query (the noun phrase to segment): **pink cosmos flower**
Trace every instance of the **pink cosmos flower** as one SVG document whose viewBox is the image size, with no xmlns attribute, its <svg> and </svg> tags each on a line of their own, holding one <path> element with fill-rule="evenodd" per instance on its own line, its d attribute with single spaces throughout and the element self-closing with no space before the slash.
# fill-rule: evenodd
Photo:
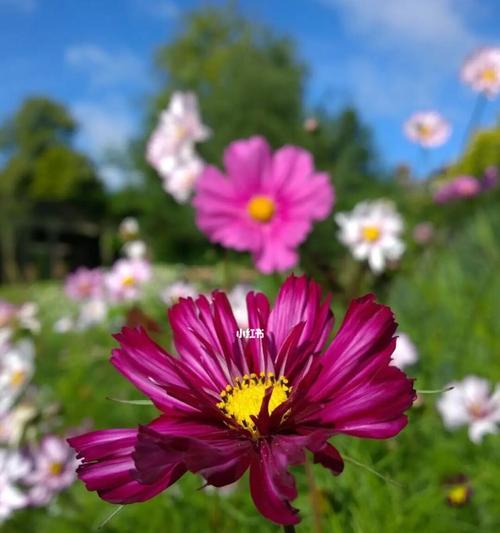
<svg viewBox="0 0 500 533">
<path fill-rule="evenodd" d="M 76 301 L 83 301 L 102 297 L 104 289 L 104 276 L 101 270 L 97 268 L 91 269 L 84 267 L 80 267 L 74 272 L 68 275 L 65 281 L 65 292 L 70 298 Z"/>
<path fill-rule="evenodd" d="M 76 478 L 75 470 L 78 465 L 75 455 L 65 440 L 54 435 L 47 435 L 42 440 L 38 448 L 34 451 L 33 458 L 33 466 L 31 472 L 25 477 L 24 481 L 31 486 L 29 493 L 30 504 L 38 506 L 45 505 L 59 492 L 73 483 Z"/>
<path fill-rule="evenodd" d="M 111 270 L 106 277 L 106 283 L 111 299 L 117 301 L 137 299 L 140 295 L 143 284 L 151 278 L 151 267 L 148 261 L 141 259 L 121 259 L 115 262 Z"/>
<path fill-rule="evenodd" d="M 461 70 L 461 77 L 464 83 L 472 87 L 473 90 L 484 93 L 489 97 L 493 97 L 500 92 L 500 47 L 485 47 L 477 50 L 466 59 Z"/>
<path fill-rule="evenodd" d="M 264 294 L 250 292 L 247 296 L 248 325 L 265 331 L 264 338 L 238 339 L 238 326 L 225 293 L 215 291 L 209 301 L 206 297 L 182 299 L 168 311 L 178 356 L 169 354 L 152 341 L 142 329 L 125 328 L 115 337 L 121 346 L 113 351 L 111 362 L 129 381 L 150 398 L 160 413 L 154 421 L 137 428 L 94 431 L 68 440 L 83 461 L 77 472 L 89 490 L 98 492 L 101 498 L 112 503 L 131 503 L 147 500 L 169 487 L 187 471 L 200 474 L 209 485 L 220 487 L 234 483 L 249 469 L 250 489 L 256 507 L 265 517 L 279 524 L 296 524 L 301 519 L 290 503 L 297 495 L 294 479 L 288 471 L 289 466 L 304 463 L 306 449 L 311 450 L 315 460 L 336 475 L 343 471 L 343 459 L 328 438 L 341 434 L 364 438 L 386 439 L 397 435 L 407 424 L 406 411 L 416 397 L 412 382 L 402 371 L 389 364 L 396 344 L 394 318 L 390 309 L 376 303 L 372 294 L 353 301 L 335 338 L 327 343 L 333 324 L 329 296 L 322 302 L 320 286 L 302 277 L 290 276 L 283 285 L 272 308 Z"/>
<path fill-rule="evenodd" d="M 225 151 L 224 160 L 227 176 L 212 166 L 207 166 L 198 180 L 193 204 L 197 209 L 196 221 L 198 226 L 212 241 L 232 249 L 251 252 L 257 268 L 264 273 L 287 270 L 297 264 L 298 258 L 296 247 L 302 243 L 312 228 L 313 221 L 326 218 L 332 209 L 334 192 L 327 174 L 315 172 L 311 154 L 302 148 L 291 146 L 284 146 L 273 154 L 266 140 L 258 136 L 233 142 Z"/>
<path fill-rule="evenodd" d="M 449 123 L 441 114 L 436 111 L 421 111 L 413 114 L 404 124 L 404 130 L 407 137 L 412 141 L 426 148 L 435 148 L 441 146 L 447 141 L 451 134 L 451 127 Z"/>
<path fill-rule="evenodd" d="M 472 176 L 459 176 L 440 186 L 434 194 L 434 201 L 437 203 L 446 203 L 455 200 L 465 198 L 471 198 L 476 196 L 481 193 L 482 186 L 479 180 Z"/>
</svg>

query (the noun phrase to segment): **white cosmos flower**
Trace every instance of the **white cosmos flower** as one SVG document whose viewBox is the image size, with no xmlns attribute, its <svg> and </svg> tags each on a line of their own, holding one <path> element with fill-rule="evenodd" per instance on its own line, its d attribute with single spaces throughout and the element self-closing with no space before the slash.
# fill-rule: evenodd
<svg viewBox="0 0 500 533">
<path fill-rule="evenodd" d="M 136 239 L 131 241 L 126 242 L 123 247 L 123 251 L 125 256 L 130 259 L 142 259 L 146 257 L 147 253 L 147 247 L 145 242 L 141 240 Z"/>
<path fill-rule="evenodd" d="M 396 366 L 401 369 L 414 364 L 418 361 L 418 353 L 415 346 L 407 334 L 400 332 L 402 333 L 397 333 L 398 337 L 396 343 L 396 347 L 392 355 L 391 361 L 391 365 Z"/>
<path fill-rule="evenodd" d="M 15 451 L 9 451 L 0 448 L 0 523 L 5 520 L 16 510 L 25 507 L 28 503 L 28 497 L 18 488 L 17 483 L 29 472 L 30 464 L 21 454 Z"/>
<path fill-rule="evenodd" d="M 118 229 L 119 234 L 123 240 L 135 239 L 139 233 L 139 224 L 136 218 L 132 217 L 125 217 L 121 222 Z"/>
<path fill-rule="evenodd" d="M 497 385 L 493 394 L 488 380 L 473 376 L 468 376 L 460 382 L 453 382 L 448 385 L 454 387 L 451 391 L 445 392 L 437 402 L 437 408 L 443 419 L 444 425 L 449 429 L 454 429 L 467 424 L 469 428 L 469 437 L 473 443 L 479 443 L 487 433 L 497 433 L 500 420 L 500 385 Z"/>
<path fill-rule="evenodd" d="M 173 305 L 178 302 L 179 298 L 195 298 L 198 294 L 198 292 L 193 285 L 183 281 L 176 281 L 168 286 L 162 291 L 160 295 L 162 300 L 165 304 L 169 306 Z"/>
<path fill-rule="evenodd" d="M 403 230 L 403 220 L 392 203 L 385 200 L 364 201 L 356 205 L 352 212 L 346 213 L 338 213 L 334 218 L 340 227 L 339 240 L 348 247 L 356 260 L 362 261 L 366 259 L 373 273 L 381 273 L 385 268 L 387 261 L 395 261 L 401 257 L 405 249 L 405 245 L 400 237 Z"/>
<path fill-rule="evenodd" d="M 186 203 L 189 199 L 194 189 L 195 184 L 204 167 L 204 163 L 196 154 L 192 153 L 186 158 L 180 159 L 163 181 L 164 189 L 175 198 L 178 203 Z"/>
<path fill-rule="evenodd" d="M 6 413 L 30 380 L 34 371 L 34 345 L 30 339 L 24 339 L 7 346 L 0 354 L 0 414 Z"/>
<path fill-rule="evenodd" d="M 404 128 L 405 133 L 410 140 L 426 148 L 434 148 L 442 145 L 447 141 L 451 134 L 451 127 L 449 123 L 441 114 L 436 111 L 423 111 L 414 113 L 405 123 Z"/>
<path fill-rule="evenodd" d="M 85 330 L 106 320 L 108 313 L 108 305 L 103 299 L 93 299 L 85 302 L 81 305 L 80 312 L 76 324 L 76 329 L 81 330 Z"/>
<path fill-rule="evenodd" d="M 75 329 L 76 327 L 75 320 L 70 316 L 63 316 L 56 320 L 56 321 L 53 325 L 53 331 L 57 333 L 66 333 Z"/>
<path fill-rule="evenodd" d="M 20 403 L 5 414 L 0 416 L 0 443 L 13 447 L 18 446 L 25 428 L 29 421 L 35 417 L 37 411 L 34 405 L 29 403 Z"/>
<path fill-rule="evenodd" d="M 500 47 L 487 47 L 478 49 L 465 60 L 461 72 L 461 77 L 463 82 L 472 87 L 475 91 L 484 93 L 491 98 L 500 92 Z"/>
<path fill-rule="evenodd" d="M 164 189 L 174 197 L 178 202 L 183 203 L 189 199 L 196 180 L 204 166 L 203 162 L 196 153 L 194 147 L 196 142 L 205 141 L 210 135 L 210 130 L 202 122 L 199 114 L 197 98 L 195 94 L 190 92 L 175 92 L 172 97 L 168 106 L 161 114 L 158 125 L 152 133 L 146 149 L 146 158 L 149 163 L 156 170 L 163 180 Z"/>
</svg>

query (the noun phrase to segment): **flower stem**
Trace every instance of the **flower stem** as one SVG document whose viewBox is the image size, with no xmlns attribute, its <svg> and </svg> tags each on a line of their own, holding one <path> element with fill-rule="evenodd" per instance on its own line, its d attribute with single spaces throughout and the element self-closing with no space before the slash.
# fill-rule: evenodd
<svg viewBox="0 0 500 533">
<path fill-rule="evenodd" d="M 318 490 L 314 479 L 314 475 L 311 463 L 309 457 L 306 457 L 305 465 L 305 469 L 307 481 L 309 489 L 309 495 L 311 503 L 312 512 L 313 516 L 313 531 L 316 533 L 322 533 L 321 520 L 321 515 L 320 504 L 319 499 L 320 495 Z"/>
<path fill-rule="evenodd" d="M 466 149 L 471 136 L 474 132 L 477 127 L 480 123 L 481 117 L 486 103 L 486 99 L 483 93 L 479 92 L 476 101 L 472 110 L 468 125 L 467 126 L 462 144 L 461 154 L 462 154 Z"/>
<path fill-rule="evenodd" d="M 284 533 L 295 533 L 295 526 L 293 525 L 284 525 L 283 527 Z"/>
</svg>

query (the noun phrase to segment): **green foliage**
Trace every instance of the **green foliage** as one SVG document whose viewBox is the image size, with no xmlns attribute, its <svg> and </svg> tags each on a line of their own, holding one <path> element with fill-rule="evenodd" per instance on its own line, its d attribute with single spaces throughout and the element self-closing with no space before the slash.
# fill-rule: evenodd
<svg viewBox="0 0 500 533">
<path fill-rule="evenodd" d="M 7 158 L 4 168 L 0 172 L 1 191 L 5 196 L 16 197 L 27 204 L 34 201 L 42 200 L 59 201 L 76 199 L 84 183 L 91 183 L 97 190 L 103 190 L 88 159 L 73 149 L 70 144 L 77 126 L 63 105 L 45 98 L 40 97 L 27 99 L 12 117 L 1 129 L 0 137 L 2 141 L 0 149 Z"/>
<path fill-rule="evenodd" d="M 461 174 L 479 177 L 483 175 L 485 169 L 491 166 L 500 167 L 500 128 L 495 128 L 479 131 L 473 135 L 463 155 L 459 161 L 448 170 L 447 175 L 452 176 L 456 176 Z"/>
<path fill-rule="evenodd" d="M 44 151 L 36 161 L 30 189 L 30 194 L 34 199 L 57 200 L 62 200 L 76 197 L 84 182 L 95 182 L 95 173 L 88 159 L 82 155 L 63 145 L 53 146 Z"/>
</svg>

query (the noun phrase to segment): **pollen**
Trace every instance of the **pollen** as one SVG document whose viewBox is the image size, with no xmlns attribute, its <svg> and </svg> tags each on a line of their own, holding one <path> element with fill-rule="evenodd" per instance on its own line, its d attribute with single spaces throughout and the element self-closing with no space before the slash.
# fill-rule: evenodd
<svg viewBox="0 0 500 533">
<path fill-rule="evenodd" d="M 54 476 L 57 476 L 61 474 L 63 470 L 63 466 L 62 463 L 58 462 L 54 462 L 50 464 L 49 469 L 49 473 Z"/>
<path fill-rule="evenodd" d="M 256 195 L 249 201 L 247 206 L 247 210 L 251 218 L 259 222 L 264 223 L 268 222 L 272 219 L 274 215 L 276 210 L 276 206 L 273 200 L 267 196 L 263 195 Z"/>
<path fill-rule="evenodd" d="M 378 240 L 380 237 L 381 233 L 380 228 L 376 226 L 370 225 L 371 226 L 366 226 L 362 228 L 362 235 L 363 239 L 370 242 L 374 242 Z"/>
<path fill-rule="evenodd" d="M 266 390 L 272 386 L 272 392 L 268 408 L 269 415 L 280 405 L 288 399 L 291 389 L 288 385 L 288 381 L 286 377 L 276 378 L 273 373 L 266 373 L 262 372 L 258 375 L 254 373 L 240 377 L 235 377 L 233 385 L 227 385 L 225 389 L 220 392 L 221 402 L 216 405 L 221 410 L 238 425 L 257 436 L 258 432 L 252 417 L 257 417 L 261 409 Z"/>
<path fill-rule="evenodd" d="M 131 287 L 135 285 L 136 281 L 134 277 L 135 276 L 129 275 L 125 276 L 124 276 L 122 280 L 122 285 L 125 287 Z"/>
<path fill-rule="evenodd" d="M 433 132 L 432 128 L 424 124 L 418 124 L 417 127 L 418 132 L 421 137 L 421 138 L 426 139 L 431 136 Z"/>
<path fill-rule="evenodd" d="M 10 378 L 10 382 L 12 386 L 16 387 L 22 385 L 24 382 L 26 377 L 26 373 L 25 372 L 21 370 L 16 370 L 18 371 L 13 372 Z"/>
<path fill-rule="evenodd" d="M 485 82 L 493 83 L 497 81 L 497 75 L 496 71 L 492 68 L 485 68 L 481 75 L 482 80 Z"/>
<path fill-rule="evenodd" d="M 463 505 L 467 502 L 469 494 L 469 490 L 467 484 L 461 484 L 451 488 L 448 492 L 448 500 L 452 505 L 459 506 Z"/>
</svg>

